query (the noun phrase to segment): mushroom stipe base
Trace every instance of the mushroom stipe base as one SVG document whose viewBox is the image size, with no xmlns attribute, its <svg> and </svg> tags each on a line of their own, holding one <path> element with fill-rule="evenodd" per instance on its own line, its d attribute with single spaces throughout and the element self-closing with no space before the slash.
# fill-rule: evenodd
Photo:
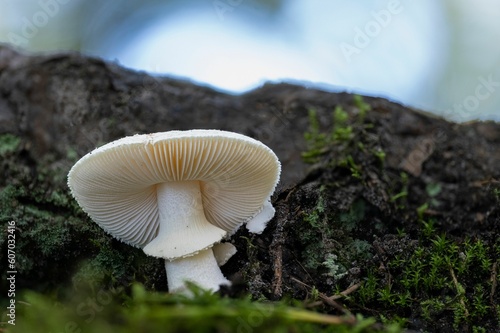
<svg viewBox="0 0 500 333">
<path fill-rule="evenodd" d="M 213 291 L 218 291 L 221 285 L 229 285 L 231 284 L 223 275 L 217 263 L 213 253 L 212 248 L 204 250 L 192 256 L 171 261 L 165 260 L 165 266 L 168 282 L 169 292 L 184 293 L 189 292 L 185 285 L 185 281 L 190 281 L 205 289 Z"/>
<path fill-rule="evenodd" d="M 143 249 L 146 254 L 157 257 L 164 258 L 169 287 L 169 291 L 183 291 L 185 279 L 193 282 L 204 288 L 215 291 L 219 289 L 219 284 L 229 284 L 228 280 L 224 277 L 216 261 L 211 247 L 214 243 L 218 243 L 226 235 L 225 231 L 208 222 L 204 213 L 199 181 L 182 181 L 157 184 L 157 195 L 160 225 L 158 235 Z"/>
</svg>

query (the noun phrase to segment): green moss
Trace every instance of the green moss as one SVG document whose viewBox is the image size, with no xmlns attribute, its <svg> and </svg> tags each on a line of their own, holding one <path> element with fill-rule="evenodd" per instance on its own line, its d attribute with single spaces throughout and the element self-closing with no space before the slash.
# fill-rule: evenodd
<svg viewBox="0 0 500 333">
<path fill-rule="evenodd" d="M 302 155 L 303 160 L 307 163 L 316 163 L 322 155 L 329 151 L 331 145 L 336 144 L 347 144 L 354 136 L 353 129 L 349 122 L 349 115 L 341 106 L 337 106 L 332 113 L 332 130 L 328 133 L 322 132 L 316 109 L 309 109 L 308 112 L 309 127 L 308 131 L 303 134 L 306 141 L 307 149 Z"/>
<path fill-rule="evenodd" d="M 343 110 L 341 106 L 337 106 L 334 110 L 333 115 L 333 131 L 331 136 L 331 140 L 340 142 L 345 141 L 349 141 L 353 136 L 353 131 L 352 126 L 348 125 L 349 117 L 348 113 Z"/>
<path fill-rule="evenodd" d="M 310 212 L 305 214 L 304 217 L 304 221 L 305 221 L 310 224 L 311 227 L 316 228 L 321 227 L 323 223 L 321 220 L 321 215 L 324 213 L 325 209 L 325 202 L 323 197 L 321 194 L 323 192 L 324 188 L 323 186 L 323 189 L 320 189 L 320 194 L 318 200 L 317 200 L 315 208 Z"/>
<path fill-rule="evenodd" d="M 74 284 L 79 286 L 90 285 L 97 285 L 102 284 L 111 277 L 119 279 L 123 279 L 127 272 L 125 268 L 127 265 L 126 259 L 124 254 L 113 249 L 110 241 L 98 243 L 95 245 L 99 247 L 99 252 L 95 257 L 88 259 L 81 263 L 78 270 L 72 279 Z"/>
<path fill-rule="evenodd" d="M 54 202 L 66 202 L 67 198 L 63 199 L 47 196 L 48 200 L 45 200 L 43 195 L 35 190 L 30 192 L 26 188 L 9 185 L 0 190 L 0 200 L 2 208 L 1 222 L 14 221 L 16 225 L 16 267 L 19 272 L 27 277 L 27 281 L 35 281 L 42 278 L 46 281 L 51 281 L 56 270 L 64 259 L 72 255 L 81 255 L 81 250 L 75 249 L 72 244 L 77 236 L 84 237 L 84 234 L 90 231 L 86 225 L 81 225 L 80 220 L 70 215 L 71 210 L 63 209 L 63 206 L 54 205 Z M 32 196 L 38 199 L 32 202 Z M 77 225 L 80 231 L 74 231 Z M 0 243 L 4 242 L 3 236 Z M 80 239 L 75 243 L 81 243 Z"/>
<path fill-rule="evenodd" d="M 356 237 L 356 231 L 365 220 L 366 210 L 366 204 L 364 200 L 359 200 L 355 201 L 348 211 L 340 212 L 336 215 L 327 214 L 327 211 L 332 211 L 326 207 L 327 200 L 325 197 L 328 191 L 326 186 L 322 186 L 315 204 L 314 208 L 303 215 L 303 221 L 296 230 L 298 239 L 301 241 L 298 247 L 303 249 L 301 260 L 306 268 L 312 272 L 325 275 L 325 277 L 330 277 L 337 281 L 346 275 L 347 270 L 351 267 L 352 262 L 369 259 L 373 256 L 371 251 L 372 247 L 370 243 Z"/>
<path fill-rule="evenodd" d="M 333 316 L 303 309 L 298 304 L 292 307 L 288 301 L 274 302 L 253 302 L 250 298 L 232 299 L 204 292 L 192 286 L 195 295 L 192 299 L 181 296 L 148 292 L 140 285 L 136 284 L 131 287 L 131 295 L 127 296 L 123 291 L 129 287 L 113 289 L 96 288 L 93 292 L 73 295 L 71 302 L 58 302 L 48 297 L 32 292 L 28 292 L 18 298 L 17 310 L 15 326 L 4 324 L 10 332 L 115 332 L 119 333 L 138 332 L 253 332 L 361 332 L 402 332 L 396 324 L 384 327 L 377 325 L 373 319 L 360 316 Z"/>
<path fill-rule="evenodd" d="M 447 311 L 452 311 L 454 319 L 454 329 L 461 330 L 464 326 L 481 322 L 492 317 L 500 323 L 500 316 L 492 306 L 489 298 L 493 283 L 498 283 L 492 280 L 493 272 L 497 259 L 494 250 L 500 243 L 498 239 L 493 243 L 488 243 L 484 241 L 467 239 L 462 242 L 453 241 L 444 235 L 437 236 L 433 233 L 423 235 L 419 246 L 412 253 L 398 254 L 388 262 L 389 281 L 386 274 L 381 274 L 373 269 L 369 271 L 360 290 L 354 297 L 354 301 L 370 307 L 375 306 L 389 317 L 394 316 L 401 318 L 411 309 L 416 316 L 415 309 L 419 309 L 421 317 L 430 323 L 436 320 Z"/>
<path fill-rule="evenodd" d="M 78 265 L 78 261 L 89 256 L 95 255 L 96 249 L 88 238 L 98 240 L 103 237 L 103 232 L 95 225 L 90 222 L 71 196 L 66 186 L 66 178 L 67 170 L 55 164 L 50 163 L 52 157 L 47 156 L 37 164 L 36 175 L 31 167 L 23 165 L 24 160 L 19 160 L 11 156 L 18 156 L 14 154 L 5 158 L 2 162 L 7 169 L 9 177 L 7 183 L 0 184 L 0 222 L 2 226 L 11 221 L 15 221 L 16 249 L 16 269 L 23 278 L 17 283 L 18 290 L 25 288 L 35 288 L 49 292 L 61 288 L 61 281 L 68 282 L 71 275 Z M 18 141 L 10 138 L 10 152 L 15 153 L 14 149 L 20 149 Z M 0 238 L 0 247 L 5 243 L 5 235 Z M 3 250 L 0 254 L 0 260 L 3 260 Z M 5 271 L 2 271 L 2 281 L 5 276 Z"/>
<path fill-rule="evenodd" d="M 356 163 L 351 155 L 347 155 L 345 159 L 341 159 L 338 164 L 340 166 L 347 169 L 351 172 L 351 176 L 357 179 L 362 179 L 362 172 L 361 167 L 357 164 Z"/>
<path fill-rule="evenodd" d="M 380 148 L 376 148 L 378 149 L 373 150 L 373 153 L 379 160 L 382 166 L 384 166 L 386 155 L 385 151 L 384 151 Z"/>
<path fill-rule="evenodd" d="M 400 173 L 400 178 L 398 182 L 400 186 L 397 193 L 392 195 L 390 199 L 391 202 L 395 202 L 402 203 L 396 207 L 400 209 L 404 208 L 406 203 L 409 189 L 409 177 L 407 173 L 403 172 Z"/>
<path fill-rule="evenodd" d="M 11 134 L 2 134 L 4 135 L 0 135 L 0 156 L 3 156 L 9 153 L 15 152 L 18 148 L 21 141 L 20 138 L 17 137 Z"/>
<path fill-rule="evenodd" d="M 365 117 L 367 112 L 371 109 L 371 107 L 368 103 L 364 102 L 363 98 L 361 95 L 357 95 L 357 94 L 353 96 L 354 104 L 359 111 L 359 117 L 361 121 L 363 121 Z"/>
<path fill-rule="evenodd" d="M 306 141 L 307 147 L 307 151 L 303 152 L 302 155 L 303 160 L 307 163 L 314 163 L 318 161 L 319 157 L 327 151 L 328 138 L 326 134 L 321 132 L 320 127 L 319 120 L 315 109 L 309 109 L 308 112 L 309 126 L 309 130 L 303 134 Z"/>
<path fill-rule="evenodd" d="M 76 162 L 78 159 L 78 154 L 76 150 L 72 147 L 69 147 L 67 148 L 66 157 L 68 161 Z"/>
<path fill-rule="evenodd" d="M 339 218 L 343 228 L 349 232 L 354 230 L 358 225 L 365 217 L 366 211 L 366 205 L 364 200 L 356 200 L 351 206 L 348 211 L 340 213 Z"/>
</svg>

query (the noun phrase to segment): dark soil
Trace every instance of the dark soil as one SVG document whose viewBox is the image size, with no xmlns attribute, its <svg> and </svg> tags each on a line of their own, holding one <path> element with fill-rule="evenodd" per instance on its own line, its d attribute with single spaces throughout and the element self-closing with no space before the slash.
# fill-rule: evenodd
<svg viewBox="0 0 500 333">
<path fill-rule="evenodd" d="M 282 163 L 282 179 L 273 199 L 277 213 L 262 235 L 250 235 L 243 229 L 229 240 L 240 250 L 222 269 L 234 282 L 234 287 L 225 292 L 235 297 L 245 293 L 274 300 L 289 297 L 304 301 L 319 311 L 335 313 L 359 313 L 395 321 L 402 317 L 408 329 L 438 332 L 473 331 L 498 332 L 500 316 L 500 292 L 497 287 L 500 256 L 500 125 L 492 122 L 452 123 L 381 98 L 362 98 L 370 106 L 366 113 L 358 98 L 348 93 L 331 93 L 288 84 L 269 84 L 240 96 L 232 96 L 186 82 L 129 71 L 114 64 L 76 54 L 26 56 L 0 45 L 0 163 L 4 176 L 0 181 L 0 222 L 16 221 L 18 288 L 63 294 L 80 283 L 125 284 L 134 279 L 151 289 L 166 290 L 166 279 L 162 263 L 110 238 L 90 221 L 72 199 L 66 186 L 66 174 L 77 159 L 101 144 L 129 135 L 178 129 L 213 128 L 235 131 L 259 139 L 275 151 Z M 422 262 L 418 271 L 427 276 L 433 272 L 426 260 L 437 252 L 452 259 L 436 272 L 443 277 L 443 286 L 404 283 L 410 261 Z M 472 243 L 485 248 L 485 256 L 467 261 L 467 251 Z M 305 132 L 328 137 L 319 146 L 304 138 Z M 340 106 L 348 118 L 336 123 L 332 114 Z M 313 150 L 313 164 L 305 164 L 302 153 Z M 0 261 L 5 263 L 6 243 L 2 236 Z M 349 128 L 348 135 L 333 138 L 332 132 Z M 446 237 L 447 247 L 436 246 L 437 237 Z M 368 294 L 370 281 L 375 281 L 376 296 Z M 326 298 L 346 290 L 349 297 Z M 319 128 L 314 127 L 311 109 L 315 111 Z M 388 289 L 394 295 L 385 297 L 379 291 Z M 486 307 L 483 313 L 478 311 L 482 301 Z M 405 302 L 398 296 L 409 292 Z"/>
</svg>

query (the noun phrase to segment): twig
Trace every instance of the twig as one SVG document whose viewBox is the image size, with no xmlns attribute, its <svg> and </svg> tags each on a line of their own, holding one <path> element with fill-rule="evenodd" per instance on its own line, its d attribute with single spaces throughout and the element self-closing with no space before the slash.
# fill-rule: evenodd
<svg viewBox="0 0 500 333">
<path fill-rule="evenodd" d="M 307 270 L 297 258 L 295 254 L 296 253 L 292 253 L 292 254 L 294 257 L 296 263 L 300 266 L 304 273 L 308 276 L 311 281 L 315 281 L 314 280 L 310 274 Z"/>
<path fill-rule="evenodd" d="M 323 301 L 311 302 L 313 303 L 308 304 L 308 307 L 315 307 L 320 305 L 326 302 L 327 303 L 326 299 L 333 301 L 340 299 L 347 296 L 358 289 L 362 285 L 362 281 L 358 283 L 353 285 L 338 294 L 333 295 L 328 297 L 327 295 L 325 300 L 322 298 Z M 321 298 L 321 295 L 319 295 L 320 297 Z"/>
<path fill-rule="evenodd" d="M 450 265 L 449 270 L 454 284 L 456 289 L 459 294 L 459 301 L 464 310 L 464 316 L 467 317 L 469 316 L 469 313 L 466 307 L 465 303 L 463 299 L 464 294 L 462 290 L 463 290 L 463 287 L 461 287 L 458 281 L 454 272 L 453 268 Z"/>
<path fill-rule="evenodd" d="M 339 299 L 346 296 L 351 293 L 358 289 L 361 284 L 361 282 L 350 287 L 344 291 L 337 295 L 334 295 L 330 297 L 320 292 L 317 294 L 322 301 L 318 302 L 315 302 L 308 304 L 308 307 L 318 306 L 324 303 L 342 312 L 347 315 L 352 316 L 349 310 L 348 310 L 337 302 L 335 300 Z M 296 282 L 309 289 L 312 290 L 313 287 L 293 277 L 291 279 Z"/>
<path fill-rule="evenodd" d="M 345 290 L 336 295 L 331 296 L 330 298 L 334 300 L 337 299 L 348 296 L 350 294 L 358 289 L 362 284 L 362 282 L 359 282 L 351 286 Z"/>
<path fill-rule="evenodd" d="M 490 280 L 492 284 L 491 288 L 490 297 L 490 302 L 493 307 L 495 304 L 494 299 L 494 295 L 496 291 L 497 283 L 497 266 L 498 262 L 494 262 L 492 267 Z"/>
<path fill-rule="evenodd" d="M 282 249 L 281 245 L 278 245 L 276 251 L 274 252 L 278 255 L 275 256 L 274 265 L 274 269 L 273 290 L 273 294 L 276 296 L 281 296 L 282 292 L 281 285 L 282 287 Z"/>
<path fill-rule="evenodd" d="M 288 202 L 289 199 L 291 195 L 292 194 L 296 191 L 296 187 L 295 187 L 290 190 L 285 198 L 284 202 Z"/>
</svg>

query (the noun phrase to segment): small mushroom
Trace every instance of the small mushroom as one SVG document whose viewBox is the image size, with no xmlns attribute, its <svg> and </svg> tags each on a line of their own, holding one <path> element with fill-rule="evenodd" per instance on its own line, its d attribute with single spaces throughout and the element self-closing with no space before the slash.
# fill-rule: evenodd
<svg viewBox="0 0 500 333">
<path fill-rule="evenodd" d="M 268 199 L 264 204 L 260 212 L 256 215 L 250 220 L 246 223 L 246 227 L 251 233 L 260 234 L 263 232 L 267 225 L 267 222 L 273 218 L 275 214 L 275 210 L 270 201 Z"/>
<path fill-rule="evenodd" d="M 186 279 L 212 291 L 218 291 L 220 284 L 231 284 L 223 275 L 218 265 L 225 263 L 234 252 L 234 246 L 221 246 L 216 259 L 211 247 L 222 240 L 228 233 L 232 233 L 244 223 L 253 221 L 254 229 L 262 231 L 266 224 L 274 215 L 274 209 L 269 201 L 279 179 L 280 164 L 275 154 L 261 142 L 240 134 L 216 130 L 189 130 L 129 136 L 109 143 L 85 155 L 73 166 L 68 175 L 68 185 L 73 196 L 86 213 L 102 228 L 116 238 L 128 244 L 141 248 L 148 255 L 165 259 L 169 291 L 184 292 Z"/>
<path fill-rule="evenodd" d="M 227 242 L 223 243 L 219 243 L 214 245 L 212 249 L 214 254 L 214 256 L 219 267 L 222 266 L 228 262 L 229 260 L 237 251 L 236 247 L 232 244 Z"/>
</svg>

